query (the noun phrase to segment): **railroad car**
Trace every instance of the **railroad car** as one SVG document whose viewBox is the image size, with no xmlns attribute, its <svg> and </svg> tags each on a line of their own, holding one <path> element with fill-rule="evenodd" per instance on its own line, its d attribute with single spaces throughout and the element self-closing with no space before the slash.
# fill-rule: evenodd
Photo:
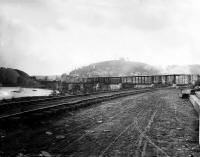
<svg viewBox="0 0 200 157">
<path fill-rule="evenodd" d="M 181 85 L 182 84 L 195 84 L 199 79 L 200 81 L 200 76 L 198 75 L 189 75 L 179 74 L 176 74 L 172 75 L 160 75 L 142 76 L 132 76 L 114 77 L 92 77 L 77 79 L 77 78 L 73 81 L 76 82 L 94 84 L 100 83 L 103 84 L 121 84 L 119 83 L 128 84 L 142 85 L 149 84 L 163 84 L 168 85 L 177 84 Z"/>
<path fill-rule="evenodd" d="M 113 84 L 118 84 L 122 82 L 121 79 L 121 77 L 111 77 L 110 79 L 110 83 Z"/>
</svg>

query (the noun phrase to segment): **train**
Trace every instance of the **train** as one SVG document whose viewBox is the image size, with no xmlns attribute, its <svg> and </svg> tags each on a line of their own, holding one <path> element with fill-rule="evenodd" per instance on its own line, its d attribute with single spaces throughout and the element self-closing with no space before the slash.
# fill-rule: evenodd
<svg viewBox="0 0 200 157">
<path fill-rule="evenodd" d="M 140 85 L 159 84 L 165 84 L 170 85 L 177 84 L 181 85 L 190 84 L 195 84 L 195 83 L 200 81 L 200 75 L 196 75 L 178 74 L 174 74 L 172 75 L 140 75 L 130 76 L 112 77 L 90 77 L 84 78 L 76 77 L 72 77 L 66 81 L 63 82 L 67 83 L 76 83 L 95 84 L 129 84 Z"/>
</svg>

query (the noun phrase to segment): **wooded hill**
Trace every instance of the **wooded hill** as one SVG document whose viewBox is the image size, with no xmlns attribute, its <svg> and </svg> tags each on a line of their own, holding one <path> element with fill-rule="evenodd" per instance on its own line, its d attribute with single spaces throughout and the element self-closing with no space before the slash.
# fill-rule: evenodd
<svg viewBox="0 0 200 157">
<path fill-rule="evenodd" d="M 106 76 L 123 76 L 140 75 L 149 75 L 160 74 L 160 71 L 156 68 L 150 65 L 144 63 L 127 61 L 123 60 L 110 60 L 112 61 L 107 61 L 91 64 L 87 66 L 71 71 L 69 75 L 84 77 Z"/>
<path fill-rule="evenodd" d="M 0 84 L 3 86 L 17 86 L 32 87 L 36 87 L 40 84 L 39 83 L 26 73 L 20 70 L 16 69 L 7 68 L 1 67 L 0 70 Z"/>
</svg>

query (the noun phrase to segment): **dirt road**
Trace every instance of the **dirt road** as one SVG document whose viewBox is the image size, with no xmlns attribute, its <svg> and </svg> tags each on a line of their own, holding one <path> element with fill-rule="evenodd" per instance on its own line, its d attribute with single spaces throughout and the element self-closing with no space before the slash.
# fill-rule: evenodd
<svg viewBox="0 0 200 157">
<path fill-rule="evenodd" d="M 0 131 L 1 138 L 0 151 L 0 156 L 12 156 L 21 155 L 28 156 L 45 155 L 86 157 L 91 156 L 132 156 L 136 157 L 169 156 L 179 156 L 184 157 L 200 156 L 200 149 L 198 145 L 198 130 L 195 129 L 198 127 L 197 116 L 191 104 L 186 100 L 180 99 L 178 96 L 178 90 L 174 89 L 168 89 L 166 90 L 161 90 L 151 93 L 140 94 L 126 97 L 98 104 L 72 112 L 68 112 L 64 115 L 57 117 L 53 117 L 48 120 L 43 120 L 35 122 L 27 122 L 27 124 L 21 124 L 13 130 L 9 129 L 8 130 L 2 129 Z"/>
</svg>

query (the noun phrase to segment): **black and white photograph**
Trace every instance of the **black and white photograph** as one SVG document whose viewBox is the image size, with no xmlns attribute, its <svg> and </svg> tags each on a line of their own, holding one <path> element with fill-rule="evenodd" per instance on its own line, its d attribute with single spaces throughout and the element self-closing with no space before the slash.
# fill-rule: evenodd
<svg viewBox="0 0 200 157">
<path fill-rule="evenodd" d="M 0 157 L 200 157 L 200 27 L 200 0 L 194 0 L 0 0 Z"/>
</svg>

